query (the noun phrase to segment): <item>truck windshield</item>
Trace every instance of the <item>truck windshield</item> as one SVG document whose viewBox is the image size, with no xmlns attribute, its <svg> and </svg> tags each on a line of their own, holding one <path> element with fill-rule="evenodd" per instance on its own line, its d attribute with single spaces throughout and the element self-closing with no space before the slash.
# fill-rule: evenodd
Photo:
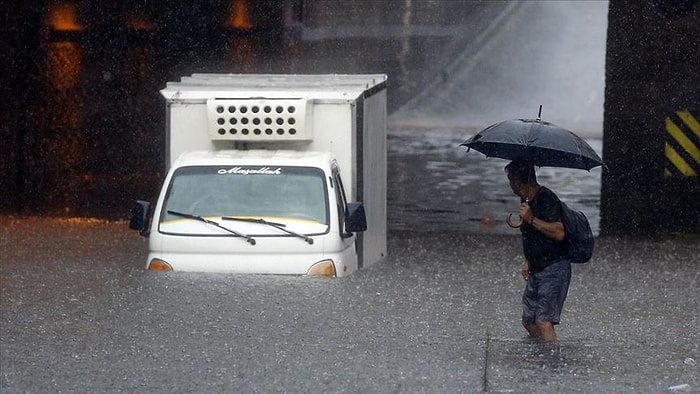
<svg viewBox="0 0 700 394">
<path fill-rule="evenodd" d="M 324 172 L 320 168 L 300 167 L 256 166 L 252 167 L 242 166 L 225 167 L 221 166 L 192 166 L 176 169 L 168 188 L 160 222 L 182 219 L 181 216 L 169 214 L 168 210 L 206 217 L 279 218 L 297 219 L 327 226 L 329 221 L 328 202 Z"/>
</svg>

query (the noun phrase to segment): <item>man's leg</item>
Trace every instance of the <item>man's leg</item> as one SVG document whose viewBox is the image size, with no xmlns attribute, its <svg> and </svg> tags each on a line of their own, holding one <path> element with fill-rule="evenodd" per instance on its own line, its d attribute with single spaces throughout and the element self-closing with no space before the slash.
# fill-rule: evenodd
<svg viewBox="0 0 700 394">
<path fill-rule="evenodd" d="M 540 334 L 540 339 L 545 342 L 553 342 L 557 340 L 557 336 L 554 327 L 559 321 L 560 315 L 567 295 L 571 277 L 571 271 L 570 262 L 563 260 L 551 264 L 538 274 L 537 290 L 538 300 L 538 306 L 535 320 L 535 324 Z"/>
<path fill-rule="evenodd" d="M 538 327 L 535 323 L 531 323 L 526 320 L 522 321 L 523 326 L 528 332 L 530 336 L 530 337 L 539 339 L 541 337 L 541 333 Z"/>
<path fill-rule="evenodd" d="M 551 322 L 543 320 L 538 320 L 534 323 L 530 323 L 523 319 L 523 327 L 527 330 L 529 334 L 532 338 L 536 338 L 545 342 L 553 342 L 557 340 L 556 332 L 555 331 L 554 326 Z"/>
<path fill-rule="evenodd" d="M 522 324 L 532 338 L 540 338 L 541 335 L 535 323 L 536 319 L 537 293 L 534 282 L 534 278 L 531 274 L 526 280 L 526 284 L 523 292 L 522 301 L 523 307 Z"/>
<path fill-rule="evenodd" d="M 552 322 L 544 320 L 537 320 L 535 324 L 536 328 L 540 335 L 539 336 L 540 339 L 545 342 L 553 342 L 557 340 L 557 336 Z"/>
</svg>

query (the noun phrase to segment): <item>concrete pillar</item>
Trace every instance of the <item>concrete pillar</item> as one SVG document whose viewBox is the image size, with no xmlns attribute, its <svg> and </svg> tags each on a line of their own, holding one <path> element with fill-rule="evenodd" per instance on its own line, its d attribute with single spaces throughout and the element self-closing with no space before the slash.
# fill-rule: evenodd
<svg viewBox="0 0 700 394">
<path fill-rule="evenodd" d="M 696 0 L 610 0 L 606 65 L 603 156 L 611 171 L 603 174 L 601 196 L 601 235 L 664 235 L 678 233 L 700 234 L 700 101 L 700 3 Z"/>
</svg>

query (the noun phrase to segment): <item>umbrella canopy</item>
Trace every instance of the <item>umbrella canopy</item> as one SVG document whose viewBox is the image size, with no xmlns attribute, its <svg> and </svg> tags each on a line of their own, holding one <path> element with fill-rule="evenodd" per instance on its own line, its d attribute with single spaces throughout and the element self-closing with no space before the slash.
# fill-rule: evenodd
<svg viewBox="0 0 700 394">
<path fill-rule="evenodd" d="M 581 169 L 589 170 L 594 167 L 604 165 L 603 161 L 593 149 L 582 139 L 570 131 L 540 119 L 516 119 L 501 122 L 488 127 L 459 145 L 481 152 L 489 157 L 495 157 L 512 160 L 524 160 L 540 167 L 545 166 Z"/>
</svg>

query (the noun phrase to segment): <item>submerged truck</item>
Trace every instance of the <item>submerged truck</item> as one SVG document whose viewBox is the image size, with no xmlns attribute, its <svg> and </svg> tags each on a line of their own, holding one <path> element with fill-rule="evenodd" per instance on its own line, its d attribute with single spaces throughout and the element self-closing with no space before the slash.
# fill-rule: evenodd
<svg viewBox="0 0 700 394">
<path fill-rule="evenodd" d="M 147 270 L 204 271 L 271 274 L 344 276 L 381 260 L 386 254 L 386 93 L 386 75 L 355 75 L 192 74 L 168 85 L 160 92 L 166 101 L 166 136 L 165 159 L 167 174 L 155 205 L 143 200 L 136 201 L 129 226 L 148 238 Z"/>
</svg>

